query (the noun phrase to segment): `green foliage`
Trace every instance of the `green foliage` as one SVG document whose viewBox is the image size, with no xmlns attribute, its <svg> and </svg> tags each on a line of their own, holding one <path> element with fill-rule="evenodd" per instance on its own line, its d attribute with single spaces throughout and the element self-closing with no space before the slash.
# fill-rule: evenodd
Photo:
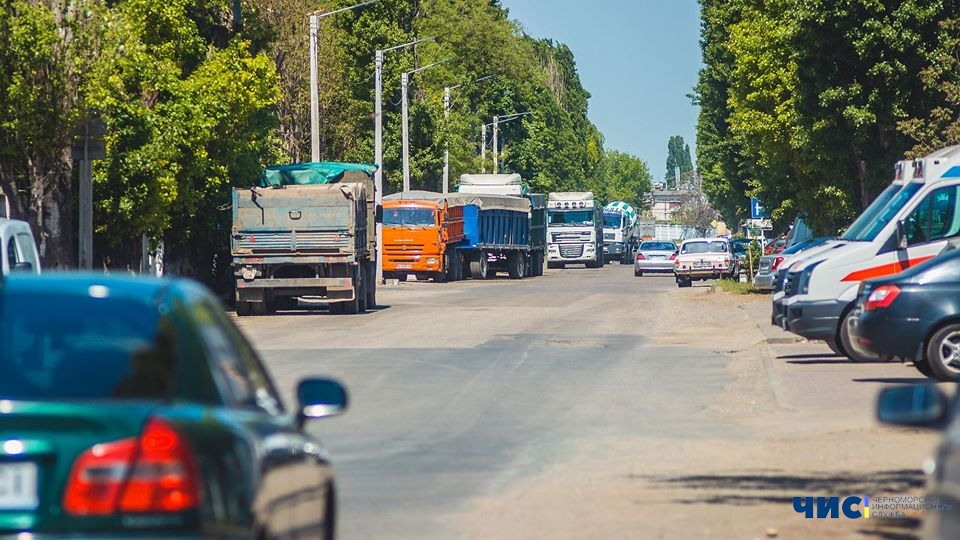
<svg viewBox="0 0 960 540">
<path fill-rule="evenodd" d="M 685 143 L 682 136 L 672 136 L 668 141 L 668 154 L 666 164 L 666 170 L 665 179 L 668 184 L 672 184 L 675 188 L 680 183 L 677 178 L 676 170 L 679 166 L 681 179 L 685 173 L 693 171 L 693 164 L 689 145 Z"/>
<path fill-rule="evenodd" d="M 698 126 L 699 158 L 706 191 L 729 220 L 743 216 L 750 196 L 757 196 L 771 209 L 774 220 L 789 221 L 799 212 L 807 212 L 813 228 L 831 232 L 844 225 L 890 181 L 890 166 L 910 148 L 904 120 L 929 118 L 937 78 L 930 59 L 953 49 L 940 22 L 958 11 L 957 1 L 947 0 L 929 3 L 876 0 L 812 1 L 784 0 L 702 0 L 704 65 L 696 93 L 702 110 Z M 938 142 L 915 121 L 913 125 L 915 138 Z M 927 87 L 917 74 L 929 69 Z M 942 123 L 951 114 L 938 111 Z M 956 77 L 948 69 L 940 78 Z"/>
<path fill-rule="evenodd" d="M 755 288 L 753 284 L 749 282 L 741 282 L 730 279 L 719 279 L 714 282 L 712 290 L 716 290 L 718 289 L 729 294 L 752 294 L 762 292 Z"/>
<path fill-rule="evenodd" d="M 626 201 L 639 211 L 650 210 L 650 195 L 652 191 L 652 176 L 645 162 L 634 156 L 616 151 L 608 151 L 604 158 L 604 184 L 595 190 L 595 194 L 602 200 L 606 202 L 615 201 Z"/>
</svg>

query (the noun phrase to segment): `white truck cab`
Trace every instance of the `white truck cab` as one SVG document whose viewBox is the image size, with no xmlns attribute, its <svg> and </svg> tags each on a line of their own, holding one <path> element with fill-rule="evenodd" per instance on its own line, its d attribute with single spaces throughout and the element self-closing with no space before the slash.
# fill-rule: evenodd
<svg viewBox="0 0 960 540">
<path fill-rule="evenodd" d="M 784 328 L 805 338 L 827 341 L 833 349 L 855 360 L 869 360 L 852 348 L 845 319 L 850 316 L 861 281 L 897 273 L 937 256 L 946 246 L 948 240 L 960 237 L 960 145 L 943 149 L 916 160 L 901 161 L 896 166 L 895 180 L 840 238 L 790 264 L 783 285 L 782 308 Z"/>
<path fill-rule="evenodd" d="M 547 205 L 547 260 L 548 268 L 562 268 L 568 263 L 582 263 L 591 268 L 599 268 L 603 264 L 602 217 L 599 204 L 592 192 L 553 192 L 548 194 Z"/>
<path fill-rule="evenodd" d="M 0 263 L 0 269 L 4 276 L 13 272 L 26 272 L 40 274 L 40 261 L 33 235 L 29 224 L 23 221 L 0 218 L 0 255 L 2 259 Z"/>
</svg>

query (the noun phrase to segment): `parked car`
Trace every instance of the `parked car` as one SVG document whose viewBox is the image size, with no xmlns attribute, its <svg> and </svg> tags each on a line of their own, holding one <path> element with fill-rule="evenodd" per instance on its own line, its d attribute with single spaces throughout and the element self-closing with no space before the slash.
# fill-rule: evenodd
<svg viewBox="0 0 960 540">
<path fill-rule="evenodd" d="M 760 290 L 773 290 L 778 270 L 792 258 L 791 256 L 802 252 L 807 249 L 818 246 L 828 241 L 837 238 L 832 236 L 822 236 L 808 239 L 783 250 L 779 254 L 764 255 L 760 258 L 757 264 L 757 270 L 754 277 L 754 286 Z"/>
<path fill-rule="evenodd" d="M 725 238 L 692 238 L 682 242 L 677 257 L 674 262 L 674 271 L 678 287 L 690 287 L 693 281 L 722 278 L 739 279 L 739 263 L 729 240 Z"/>
<path fill-rule="evenodd" d="M 913 428 L 932 429 L 945 432 L 932 457 L 924 466 L 925 474 L 925 499 L 915 501 L 915 504 L 930 504 L 922 511 L 923 529 L 922 537 L 935 540 L 960 538 L 960 515 L 957 511 L 960 506 L 960 440 L 955 435 L 960 427 L 958 420 L 958 409 L 960 401 L 955 394 L 951 399 L 934 384 L 911 384 L 885 388 L 880 392 L 876 409 L 878 419 L 883 423 Z"/>
<path fill-rule="evenodd" d="M 673 273 L 674 269 L 674 262 L 678 252 L 678 248 L 673 242 L 667 241 L 644 241 L 639 245 L 635 260 L 635 276 L 642 276 L 645 272 L 650 273 Z"/>
<path fill-rule="evenodd" d="M 932 378 L 944 381 L 952 381 L 960 377 L 960 250 L 954 250 L 895 275 L 861 282 L 855 309 L 856 316 L 850 318 L 847 328 L 854 350 L 860 349 L 867 354 L 911 359 L 919 371 Z"/>
<path fill-rule="evenodd" d="M 784 250 L 786 246 L 787 241 L 785 237 L 775 239 L 771 240 L 764 248 L 764 254 L 767 255 L 773 254 L 777 254 Z"/>
<path fill-rule="evenodd" d="M 306 419 L 338 415 L 347 406 L 347 391 L 336 381 L 316 377 L 298 382 L 296 410 L 287 412 L 263 363 L 211 293 L 196 282 L 64 273 L 41 276 L 10 275 L 0 283 L 0 441 L 0 529 L 38 538 L 199 538 L 214 535 L 233 538 L 334 537 L 336 502 L 333 472 L 323 447 L 303 430 Z"/>
<path fill-rule="evenodd" d="M 4 275 L 14 272 L 40 273 L 40 262 L 37 247 L 29 224 L 24 221 L 0 218 L 0 269 Z"/>
</svg>

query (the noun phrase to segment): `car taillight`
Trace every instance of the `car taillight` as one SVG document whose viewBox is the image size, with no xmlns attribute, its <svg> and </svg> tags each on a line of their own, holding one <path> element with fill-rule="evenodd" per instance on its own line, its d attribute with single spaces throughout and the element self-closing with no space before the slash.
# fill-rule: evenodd
<svg viewBox="0 0 960 540">
<path fill-rule="evenodd" d="M 645 258 L 643 254 L 641 253 L 637 253 L 636 258 L 636 260 L 645 260 Z"/>
<path fill-rule="evenodd" d="M 785 259 L 785 258 L 781 256 L 777 256 L 773 261 L 770 268 L 772 270 L 776 270 L 779 266 Z"/>
<path fill-rule="evenodd" d="M 896 285 L 884 285 L 873 290 L 869 296 L 864 307 L 865 312 L 889 307 L 892 303 L 899 295 L 901 291 Z"/>
<path fill-rule="evenodd" d="M 729 266 L 731 261 L 729 258 L 725 258 L 724 261 L 724 266 Z"/>
<path fill-rule="evenodd" d="M 677 259 L 677 255 L 678 254 L 674 253 L 670 255 L 670 260 L 672 260 L 676 261 Z"/>
<path fill-rule="evenodd" d="M 117 512 L 134 513 L 153 513 L 178 512 L 198 507 L 200 502 L 199 473 L 194 457 L 183 437 L 161 419 L 149 419 L 140 436 L 96 445 L 82 453 L 74 462 L 64 495 L 63 508 L 68 513 L 76 515 L 109 515 Z"/>
</svg>

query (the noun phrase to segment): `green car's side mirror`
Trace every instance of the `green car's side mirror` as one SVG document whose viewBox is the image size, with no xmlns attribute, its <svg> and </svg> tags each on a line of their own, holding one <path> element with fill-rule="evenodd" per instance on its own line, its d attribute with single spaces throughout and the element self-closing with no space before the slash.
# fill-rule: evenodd
<svg viewBox="0 0 960 540">
<path fill-rule="evenodd" d="M 885 388 L 879 393 L 876 410 L 878 419 L 884 423 L 902 426 L 939 428 L 943 426 L 948 419 L 949 403 L 947 398 L 936 386 L 928 384 L 913 385 Z"/>
<path fill-rule="evenodd" d="M 297 394 L 299 411 L 298 416 L 298 424 L 302 425 L 307 418 L 321 418 L 338 415 L 346 410 L 349 400 L 346 388 L 341 384 L 333 379 L 319 378 L 311 378 L 300 381 L 297 388 Z"/>
</svg>

